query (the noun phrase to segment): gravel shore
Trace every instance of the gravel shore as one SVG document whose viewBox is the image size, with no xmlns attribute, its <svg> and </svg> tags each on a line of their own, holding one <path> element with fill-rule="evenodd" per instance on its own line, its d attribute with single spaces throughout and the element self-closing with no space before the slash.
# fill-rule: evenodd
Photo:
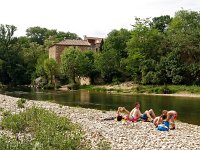
<svg viewBox="0 0 200 150">
<path fill-rule="evenodd" d="M 71 120 L 72 122 L 80 124 L 82 128 L 85 132 L 85 138 L 91 141 L 92 147 L 91 149 L 97 149 L 97 145 L 100 141 L 105 140 L 109 142 L 112 150 L 124 150 L 143 149 L 148 150 L 157 149 L 164 149 L 162 150 L 173 149 L 175 150 L 180 149 L 200 149 L 200 126 L 180 122 L 176 122 L 176 130 L 171 130 L 167 132 L 157 131 L 155 127 L 152 123 L 148 122 L 139 122 L 135 123 L 129 122 L 117 122 L 113 120 L 103 120 L 103 119 L 116 116 L 116 112 L 112 111 L 105 111 L 75 107 L 63 106 L 53 103 L 42 101 L 38 101 L 28 100 L 25 104 L 25 108 L 18 108 L 16 103 L 18 99 L 10 96 L 0 95 L 0 109 L 4 111 L 10 111 L 13 113 L 17 113 L 33 106 L 47 109 L 55 112 L 59 116 L 65 116 Z M 0 129 L 0 135 L 4 134 L 8 134 L 7 131 Z M 2 118 L 2 111 L 0 111 L 0 122 Z"/>
</svg>

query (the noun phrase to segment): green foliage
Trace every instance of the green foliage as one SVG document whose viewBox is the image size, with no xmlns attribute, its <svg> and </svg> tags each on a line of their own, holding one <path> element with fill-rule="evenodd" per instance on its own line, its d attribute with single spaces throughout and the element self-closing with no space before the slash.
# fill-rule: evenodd
<svg viewBox="0 0 200 150">
<path fill-rule="evenodd" d="M 163 94 L 170 94 L 174 92 L 174 91 L 171 90 L 169 86 L 163 85 L 165 86 L 159 86 L 153 85 L 155 86 L 148 85 L 146 86 L 138 86 L 135 91 L 137 93 L 145 93 L 143 92 L 148 93 Z"/>
<path fill-rule="evenodd" d="M 45 72 L 44 66 L 44 62 L 47 58 L 48 60 L 48 55 L 44 54 L 45 55 L 41 55 L 37 60 L 36 68 L 36 72 L 35 73 L 37 77 L 40 76 L 44 77 L 47 76 Z"/>
<path fill-rule="evenodd" d="M 117 74 L 120 63 L 119 62 L 119 58 L 116 51 L 112 50 L 106 50 L 108 51 L 104 51 L 101 53 L 96 55 L 95 62 L 94 61 L 96 69 L 100 72 L 102 77 L 103 77 L 105 81 L 110 82 L 112 81 L 113 76 L 115 76 Z"/>
<path fill-rule="evenodd" d="M 53 113 L 43 109 L 36 108 L 32 108 L 28 110 L 19 114 L 11 115 L 7 116 L 2 119 L 1 126 L 14 132 L 15 133 L 31 133 L 32 137 L 32 138 L 28 140 L 28 139 L 25 138 L 21 141 L 17 141 L 17 139 L 12 139 L 5 137 L 1 137 L 0 140 L 1 145 L 6 149 L 8 149 L 8 147 L 15 147 L 18 149 L 25 149 L 25 146 L 29 147 L 29 149 L 32 149 L 36 147 L 40 149 L 86 149 L 86 145 L 81 144 L 82 134 L 78 126 L 73 124 L 67 119 L 63 117 L 58 117 Z"/>
<path fill-rule="evenodd" d="M 2 136 L 0 136 L 0 141 L 1 149 L 5 150 L 9 150 L 13 149 L 11 150 L 18 149 L 23 150 L 32 149 L 33 147 L 34 146 L 29 143 L 25 141 L 24 143 L 21 143 L 15 139 L 7 137 L 4 135 Z"/>
<path fill-rule="evenodd" d="M 36 43 L 32 42 L 28 44 L 28 47 L 22 47 L 21 54 L 23 58 L 24 64 L 26 65 L 26 69 L 25 73 L 28 79 L 31 81 L 32 78 L 35 74 L 36 70 L 36 66 L 38 59 L 42 56 L 48 54 L 46 53 L 48 52 L 44 51 L 44 47 Z"/>
<path fill-rule="evenodd" d="M 65 49 L 62 55 L 61 56 L 61 71 L 64 75 L 68 76 L 72 83 L 76 83 L 76 81 L 75 79 L 79 76 L 85 75 L 87 71 L 88 59 L 81 51 L 80 49 L 72 47 L 68 47 L 70 48 Z"/>
<path fill-rule="evenodd" d="M 111 148 L 110 143 L 104 140 L 102 140 L 98 143 L 97 147 L 98 145 L 98 150 L 110 150 Z"/>
<path fill-rule="evenodd" d="M 159 31 L 165 33 L 163 32 L 167 31 L 167 29 L 169 25 L 172 20 L 172 18 L 168 15 L 163 15 L 165 16 L 155 17 L 152 19 L 152 22 L 150 22 L 150 26 L 151 28 L 159 30 Z"/>
<path fill-rule="evenodd" d="M 24 76 L 23 72 L 25 71 L 25 67 L 23 66 L 23 62 L 18 49 L 19 49 L 19 46 L 17 44 L 17 38 L 13 36 L 17 28 L 15 26 L 11 25 L 2 25 L 1 23 L 0 28 L 0 58 L 1 62 L 0 77 L 0 82 L 2 82 L 4 84 L 17 84 L 24 83 Z"/>
<path fill-rule="evenodd" d="M 11 115 L 11 112 L 9 111 L 3 111 L 3 116 L 7 116 Z"/>
<path fill-rule="evenodd" d="M 24 105 L 26 101 L 27 100 L 22 98 L 17 101 L 17 106 L 20 108 L 24 108 Z"/>
<path fill-rule="evenodd" d="M 108 90 L 107 89 L 102 87 L 97 87 L 93 85 L 86 85 L 82 86 L 79 88 L 87 90 L 92 91 L 104 92 Z"/>
<path fill-rule="evenodd" d="M 151 86 L 153 85 L 141 85 L 137 87 L 135 88 L 137 89 L 133 89 L 135 93 L 150 93 L 163 94 L 180 93 L 200 93 L 200 89 L 199 86 L 193 86 L 177 85 L 165 85 L 161 86 L 155 85 Z"/>
<path fill-rule="evenodd" d="M 98 76 L 98 72 L 95 67 L 94 63 L 95 59 L 95 53 L 92 51 L 85 51 L 83 52 L 84 58 L 82 63 L 84 64 L 83 75 L 86 76 L 90 77 L 92 79 Z"/>
<path fill-rule="evenodd" d="M 51 59 L 46 59 L 44 62 L 44 70 L 48 77 L 49 82 L 50 84 L 55 83 L 55 77 L 58 73 L 59 72 L 57 63 L 56 62 L 53 58 L 49 58 Z"/>
<path fill-rule="evenodd" d="M 55 30 L 54 29 L 50 30 L 46 28 L 42 28 L 38 26 L 35 27 L 31 27 L 26 30 L 26 36 L 30 38 L 32 42 L 35 42 L 41 45 L 43 45 L 44 44 L 46 39 L 48 39 L 52 37 L 56 37 L 55 38 L 57 42 L 64 39 L 76 39 L 79 37 L 74 33 L 66 32 L 68 33 L 62 32 L 58 32 Z"/>
<path fill-rule="evenodd" d="M 131 37 L 131 32 L 130 32 L 126 29 L 122 29 L 118 30 L 114 30 L 109 33 L 108 36 L 105 40 L 103 48 L 104 51 L 111 50 L 112 50 L 116 51 L 118 56 L 120 57 L 118 58 L 122 58 L 127 57 L 127 53 L 126 48 L 127 48 L 127 44 L 126 44 Z"/>
</svg>

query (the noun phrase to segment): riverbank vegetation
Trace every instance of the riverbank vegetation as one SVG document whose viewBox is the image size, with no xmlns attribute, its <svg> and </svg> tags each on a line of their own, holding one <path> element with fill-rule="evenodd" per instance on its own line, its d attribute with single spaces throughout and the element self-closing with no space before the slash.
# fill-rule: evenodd
<svg viewBox="0 0 200 150">
<path fill-rule="evenodd" d="M 65 50 L 61 57 L 61 62 L 59 65 L 52 59 L 48 59 L 48 47 L 53 44 L 64 39 L 79 39 L 77 34 L 68 32 L 66 33 L 39 27 L 31 27 L 26 30 L 26 36 L 22 37 L 14 37 L 14 34 L 17 29 L 14 25 L 1 25 L 0 30 L 0 83 L 16 85 L 25 84 L 33 84 L 39 80 L 39 87 L 58 87 L 63 84 L 73 83 L 77 84 L 77 78 L 81 76 L 90 77 L 93 84 L 97 84 L 120 83 L 126 81 L 132 81 L 136 84 L 140 85 L 137 90 L 141 92 L 145 91 L 154 92 L 172 93 L 177 91 L 178 86 L 167 86 L 167 90 L 165 85 L 189 85 L 194 87 L 200 85 L 200 20 L 200 12 L 185 10 L 180 10 L 175 13 L 174 18 L 167 15 L 151 18 L 136 18 L 131 30 L 123 29 L 111 31 L 106 38 L 101 52 L 95 53 L 90 51 L 82 52 L 79 49 L 72 47 Z M 161 84 L 161 89 L 156 86 Z M 184 86 L 179 87 L 185 87 L 184 90 L 189 90 Z M 191 91 L 195 92 L 197 88 Z"/>
<path fill-rule="evenodd" d="M 195 86 L 175 85 L 139 85 L 135 85 L 127 88 L 127 86 L 120 86 L 120 84 L 115 85 L 111 85 L 111 84 L 109 85 L 99 85 L 101 86 L 95 85 L 81 86 L 81 89 L 92 91 L 105 92 L 110 93 L 127 94 L 200 94 L 200 90 L 199 86 Z M 124 82 L 123 84 L 125 84 Z"/>
<path fill-rule="evenodd" d="M 84 143 L 81 141 L 83 138 L 83 133 L 78 125 L 71 123 L 67 118 L 63 117 L 59 117 L 55 114 L 49 111 L 39 108 L 34 107 L 18 114 L 5 113 L 1 122 L 1 127 L 8 130 L 12 133 L 10 136 L 6 135 L 0 137 L 0 141 L 1 149 L 7 150 L 14 149 L 19 149 L 23 150 L 28 149 L 66 149 L 89 149 L 89 143 Z"/>
</svg>

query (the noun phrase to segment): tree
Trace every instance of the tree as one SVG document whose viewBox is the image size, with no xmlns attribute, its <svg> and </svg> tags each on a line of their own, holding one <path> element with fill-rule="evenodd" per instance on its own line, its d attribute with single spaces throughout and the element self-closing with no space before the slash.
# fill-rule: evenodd
<svg viewBox="0 0 200 150">
<path fill-rule="evenodd" d="M 84 69 L 83 70 L 83 75 L 87 77 L 90 77 L 93 82 L 94 78 L 98 76 L 98 72 L 95 67 L 94 63 L 95 59 L 95 53 L 93 51 L 87 50 L 89 51 L 85 51 L 83 52 L 84 58 L 83 63 L 82 61 Z"/>
<path fill-rule="evenodd" d="M 181 49 L 182 52 L 181 57 L 188 63 L 198 62 L 200 59 L 200 45 L 199 47 L 200 39 L 200 13 L 193 11 L 182 10 L 177 12 L 176 12 L 175 16 L 171 23 L 169 27 L 168 33 L 170 41 L 172 45 L 172 48 L 177 48 Z"/>
<path fill-rule="evenodd" d="M 1 44 L 5 44 L 3 45 L 7 46 L 12 43 L 13 39 L 14 39 L 13 34 L 14 36 L 14 32 L 18 29 L 14 26 L 12 25 L 5 25 L 1 24 L 0 27 L 0 40 Z"/>
<path fill-rule="evenodd" d="M 44 62 L 44 70 L 48 77 L 48 82 L 51 86 L 53 83 L 55 88 L 56 86 L 55 76 L 59 73 L 57 72 L 59 72 L 57 63 L 56 62 L 53 58 L 49 58 L 51 59 L 46 59 Z"/>
<path fill-rule="evenodd" d="M 103 77 L 106 82 L 111 82 L 114 76 L 118 73 L 118 69 L 120 64 L 119 59 L 119 57 L 116 51 L 114 50 L 107 50 L 109 51 L 104 51 L 101 53 L 97 54 L 95 58 L 95 63 L 94 61 L 96 69 L 100 72 L 102 77 Z"/>
<path fill-rule="evenodd" d="M 200 40 L 200 13 L 198 12 L 192 11 L 182 10 L 175 13 L 175 17 L 174 18 L 170 24 L 167 34 L 169 40 L 171 44 L 171 48 L 172 54 L 168 54 L 171 55 L 175 52 L 172 51 L 174 51 L 178 52 L 178 56 L 180 57 L 178 61 L 183 63 L 180 65 L 183 67 L 179 68 L 184 72 L 180 75 L 182 79 L 182 83 L 187 84 L 192 84 L 191 79 L 197 83 L 199 82 L 198 80 L 199 73 L 198 64 L 200 60 L 200 44 L 199 46 Z M 197 70 L 195 71 L 192 69 L 196 68 Z"/>
<path fill-rule="evenodd" d="M 142 67 L 145 67 L 143 62 L 148 59 L 153 60 L 157 62 L 160 58 L 162 55 L 162 51 L 160 48 L 163 38 L 160 32 L 156 29 L 151 29 L 149 25 L 150 21 L 149 19 L 144 19 L 136 18 L 136 23 L 133 27 L 132 35 L 130 40 L 129 40 L 127 44 L 128 56 L 127 58 L 122 60 L 121 64 L 126 67 L 123 67 L 127 70 L 126 71 L 131 73 L 134 81 L 140 82 L 142 80 L 142 76 L 146 76 L 144 73 L 149 73 L 143 71 L 143 73 L 142 72 Z"/>
<path fill-rule="evenodd" d="M 39 76 L 46 78 L 44 79 L 48 78 L 44 68 L 44 62 L 47 58 L 48 60 L 48 55 L 47 54 L 43 54 L 42 56 L 41 54 L 37 60 L 37 63 L 35 67 L 35 79 L 37 77 L 41 77 Z"/>
<path fill-rule="evenodd" d="M 68 76 L 71 81 L 71 82 L 76 83 L 76 77 L 82 76 L 85 72 L 84 70 L 85 68 L 85 58 L 83 54 L 80 49 L 72 47 L 68 47 L 70 48 L 66 48 L 61 56 L 61 70 L 64 75 Z"/>
<path fill-rule="evenodd" d="M 152 22 L 150 22 L 150 26 L 152 29 L 156 29 L 163 33 L 167 31 L 169 25 L 172 20 L 172 18 L 168 15 L 163 15 L 165 16 L 155 17 L 152 19 Z"/>
<path fill-rule="evenodd" d="M 43 46 L 33 42 L 31 42 L 28 47 L 22 47 L 21 52 L 21 54 L 23 58 L 24 65 L 26 68 L 26 69 L 25 73 L 27 77 L 29 80 L 30 83 L 33 77 L 35 73 L 35 70 L 38 58 L 42 55 L 43 55 L 48 52 L 46 50 L 45 52 Z"/>
<path fill-rule="evenodd" d="M 24 79 L 25 80 L 24 72 L 25 68 L 24 68 L 22 59 L 19 52 L 20 48 L 18 44 L 17 43 L 17 39 L 18 38 L 14 37 L 14 33 L 17 29 L 15 26 L 11 25 L 0 25 L 0 58 L 3 62 L 0 77 L 1 75 L 1 82 L 5 84 L 23 84 L 25 83 Z"/>
<path fill-rule="evenodd" d="M 111 50 L 115 50 L 121 59 L 122 58 L 127 57 L 127 53 L 126 49 L 127 47 L 127 43 L 126 45 L 127 41 L 131 38 L 131 33 L 126 29 L 122 29 L 118 30 L 114 30 L 109 33 L 107 38 L 106 39 L 104 43 L 103 49 L 106 51 Z"/>
<path fill-rule="evenodd" d="M 76 39 L 79 37 L 74 33 L 66 32 L 68 33 L 62 32 L 57 32 L 57 30 L 51 29 L 53 30 L 46 29 L 48 28 L 42 28 L 37 26 L 35 27 L 31 27 L 26 30 L 26 34 L 31 40 L 31 42 L 36 42 L 38 44 L 43 45 L 45 41 L 45 40 L 50 39 L 56 39 L 56 41 L 60 41 L 66 39 Z M 50 37 L 55 37 L 53 38 Z"/>
<path fill-rule="evenodd" d="M 26 30 L 26 34 L 28 38 L 29 37 L 31 40 L 31 42 L 35 42 L 41 45 L 45 44 L 44 43 L 45 38 L 47 38 L 47 33 L 48 29 L 39 27 L 40 26 L 35 26 L 37 27 L 31 27 Z M 51 32 L 54 34 L 56 34 L 56 31 L 53 32 L 55 33 Z"/>
</svg>

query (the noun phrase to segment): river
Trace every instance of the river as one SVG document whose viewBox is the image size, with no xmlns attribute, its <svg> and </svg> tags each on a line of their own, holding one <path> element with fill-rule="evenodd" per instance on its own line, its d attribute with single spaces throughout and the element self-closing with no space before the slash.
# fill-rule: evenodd
<svg viewBox="0 0 200 150">
<path fill-rule="evenodd" d="M 200 98 L 194 97 L 188 97 L 166 96 L 140 95 L 126 95 L 110 94 L 103 92 L 95 92 L 83 90 L 73 91 L 40 91 L 42 90 L 37 91 L 33 89 L 29 88 L 11 88 L 0 91 L 1 94 L 28 99 L 37 100 L 49 101 L 57 103 L 64 105 L 73 106 L 77 106 L 87 108 L 93 108 L 103 110 L 116 110 L 119 106 L 123 106 L 130 110 L 133 108 L 136 101 L 140 102 L 141 106 L 141 111 L 143 112 L 148 109 L 152 108 L 155 111 L 156 115 L 160 115 L 163 109 L 170 110 L 176 110 L 178 113 L 178 120 L 189 123 L 193 124 L 200 125 Z"/>
</svg>

